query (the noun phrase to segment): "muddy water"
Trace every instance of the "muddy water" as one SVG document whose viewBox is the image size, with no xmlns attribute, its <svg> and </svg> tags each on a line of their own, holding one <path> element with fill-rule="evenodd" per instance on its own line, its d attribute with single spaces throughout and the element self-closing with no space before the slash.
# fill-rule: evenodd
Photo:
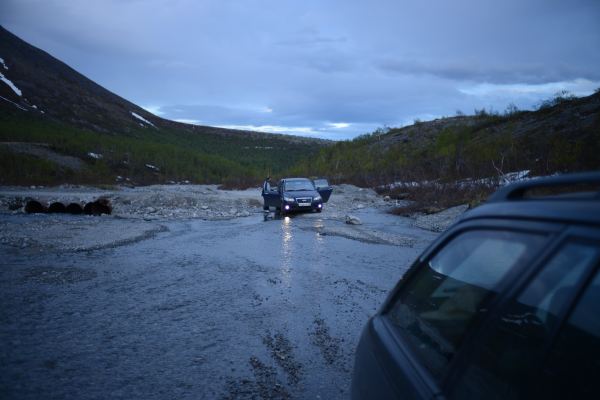
<svg viewBox="0 0 600 400">
<path fill-rule="evenodd" d="M 326 212 L 264 221 L 261 215 L 228 221 L 204 221 L 164 222 L 166 230 L 149 239 L 112 248 L 74 252 L 0 247 L 0 398 L 62 398 L 85 399 L 314 398 L 329 399 L 348 398 L 354 350 L 363 325 L 404 271 L 435 235 L 409 226 L 409 221 L 367 210 L 358 215 L 365 222 L 359 228 L 407 237 L 403 245 L 382 244 L 353 235 L 343 223 L 326 219 Z"/>
</svg>

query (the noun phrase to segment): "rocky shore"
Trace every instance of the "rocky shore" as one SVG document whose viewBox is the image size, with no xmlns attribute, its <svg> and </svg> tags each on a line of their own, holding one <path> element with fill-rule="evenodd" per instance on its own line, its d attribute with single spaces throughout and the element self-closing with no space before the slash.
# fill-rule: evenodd
<svg viewBox="0 0 600 400">
<path fill-rule="evenodd" d="M 197 219 L 213 221 L 252 217 L 259 218 L 263 216 L 261 191 L 258 187 L 245 190 L 221 190 L 215 185 L 158 185 L 134 188 L 117 186 L 108 188 L 99 188 L 88 186 L 63 185 L 58 187 L 0 187 L 0 243 L 21 249 L 28 248 L 40 249 L 55 248 L 63 250 L 83 251 L 115 246 L 145 239 L 166 229 L 164 224 L 170 221 Z M 410 238 L 392 236 L 363 225 L 357 215 L 372 210 L 384 213 L 400 203 L 378 195 L 375 191 L 346 184 L 334 186 L 334 191 L 322 214 L 306 214 L 306 217 L 330 221 L 327 225 L 314 228 L 319 234 L 341 236 L 367 242 L 411 246 Z M 112 208 L 111 215 L 98 216 L 58 214 L 25 214 L 25 204 L 32 199 L 48 205 L 56 202 L 81 204 L 106 198 Z M 466 210 L 466 206 L 459 206 L 436 214 L 412 216 L 414 226 L 435 232 L 443 231 L 449 226 Z M 389 215 L 390 219 L 403 217 Z"/>
</svg>

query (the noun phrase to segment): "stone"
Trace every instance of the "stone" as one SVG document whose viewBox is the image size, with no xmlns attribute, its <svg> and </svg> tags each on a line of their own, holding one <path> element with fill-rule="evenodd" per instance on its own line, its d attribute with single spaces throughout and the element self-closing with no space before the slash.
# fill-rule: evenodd
<svg viewBox="0 0 600 400">
<path fill-rule="evenodd" d="M 361 225 L 362 223 L 362 222 L 358 217 L 351 215 L 346 215 L 345 220 L 346 224 L 357 225 Z"/>
</svg>

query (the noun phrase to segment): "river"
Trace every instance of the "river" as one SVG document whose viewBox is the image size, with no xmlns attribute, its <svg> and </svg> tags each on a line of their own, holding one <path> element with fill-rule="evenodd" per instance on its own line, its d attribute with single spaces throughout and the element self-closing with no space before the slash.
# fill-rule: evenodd
<svg viewBox="0 0 600 400">
<path fill-rule="evenodd" d="M 106 248 L 82 251 L 46 248 L 17 248 L 0 244 L 0 397 L 15 399 L 176 399 L 279 398 L 348 399 L 354 352 L 361 330 L 399 278 L 436 234 L 413 227 L 411 220 L 367 208 L 358 213 L 364 224 L 357 228 L 327 218 L 327 212 L 264 220 L 261 215 L 222 221 L 185 220 L 164 222 L 162 230 L 142 240 Z M 377 240 L 377 236 L 353 235 L 353 229 L 366 229 L 407 239 L 394 244 Z M 45 216 L 20 215 L 9 218 L 28 222 Z M 84 218 L 64 215 L 63 219 Z"/>
</svg>

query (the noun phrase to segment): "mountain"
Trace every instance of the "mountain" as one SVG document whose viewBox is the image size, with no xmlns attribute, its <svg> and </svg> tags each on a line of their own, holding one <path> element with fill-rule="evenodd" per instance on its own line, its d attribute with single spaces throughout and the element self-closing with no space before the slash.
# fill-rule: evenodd
<svg viewBox="0 0 600 400">
<path fill-rule="evenodd" d="M 0 148 L 0 184 L 58 183 L 67 182 L 113 182 L 116 178 L 141 183 L 188 180 L 198 182 L 255 181 L 267 173 L 276 173 L 305 157 L 316 153 L 327 141 L 299 137 L 185 124 L 163 119 L 120 97 L 92 81 L 49 54 L 25 42 L 0 26 L 0 140 L 3 144 Z M 80 159 L 77 163 L 62 162 L 69 157 Z"/>
<path fill-rule="evenodd" d="M 464 179 L 476 179 L 502 176 L 511 172 L 528 170 L 530 175 L 547 175 L 556 173 L 600 169 L 600 90 L 594 94 L 580 99 L 562 92 L 541 104 L 537 111 L 519 111 L 515 108 L 502 115 L 481 109 L 471 116 L 458 116 L 438 119 L 426 122 L 417 121 L 411 126 L 378 131 L 346 142 L 340 142 L 322 149 L 318 155 L 300 162 L 292 171 L 297 174 L 328 175 L 335 181 L 344 181 L 366 186 L 384 185 L 394 182 L 428 181 L 449 182 Z"/>
</svg>

